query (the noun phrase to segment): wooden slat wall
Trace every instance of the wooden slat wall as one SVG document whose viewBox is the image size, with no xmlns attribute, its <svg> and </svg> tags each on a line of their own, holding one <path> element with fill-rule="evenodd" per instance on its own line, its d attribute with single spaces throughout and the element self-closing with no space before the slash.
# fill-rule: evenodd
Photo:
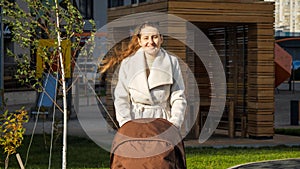
<svg viewBox="0 0 300 169">
<path fill-rule="evenodd" d="M 107 10 L 108 22 L 110 22 L 123 16 L 124 16 L 137 13 L 146 12 L 167 12 L 167 5 L 168 5 L 167 1 L 162 1 L 158 2 L 146 3 L 141 3 L 137 6 L 133 5 L 122 7 L 111 8 Z"/>
<path fill-rule="evenodd" d="M 248 47 L 248 73 L 248 96 L 249 94 L 248 103 L 248 132 L 250 137 L 273 137 L 274 133 L 274 83 L 275 79 L 274 72 L 275 72 L 274 65 L 274 42 L 273 23 L 258 23 L 250 26 L 248 36 L 249 40 Z"/>
<path fill-rule="evenodd" d="M 248 45 L 247 60 L 248 64 L 247 69 L 248 74 L 247 89 L 247 94 L 245 100 L 244 99 L 242 94 L 244 90 L 239 81 L 233 79 L 239 77 L 239 74 L 234 75 L 232 81 L 229 81 L 229 88 L 228 95 L 235 98 L 235 104 L 243 105 L 246 99 L 246 111 L 248 114 L 248 133 L 250 137 L 272 137 L 274 133 L 273 125 L 274 121 L 274 64 L 274 56 L 273 52 L 274 46 L 273 30 L 274 16 L 274 4 L 258 1 L 248 1 L 244 3 L 240 2 L 224 1 L 220 2 L 212 1 L 185 1 L 169 0 L 169 6 L 168 13 L 178 16 L 192 22 L 202 22 L 202 24 L 209 23 L 208 25 L 212 27 L 213 23 L 222 23 L 226 24 L 231 23 L 236 23 L 248 25 L 253 25 L 249 27 L 248 40 L 249 38 Z M 236 64 L 232 69 L 236 69 L 235 72 L 240 72 L 241 65 Z M 236 110 L 241 111 L 243 107 L 239 106 Z M 240 46 L 239 48 L 229 50 L 239 50 Z M 230 90 L 235 88 L 239 90 Z M 241 57 L 236 55 L 235 55 L 235 57 Z"/>
<path fill-rule="evenodd" d="M 205 1 L 181 1 L 169 0 L 169 8 L 168 13 L 176 15 L 185 19 L 192 22 L 200 22 L 198 21 L 207 22 L 223 22 L 246 23 L 256 23 L 261 21 L 268 22 L 273 22 L 273 6 L 268 3 L 254 2 L 242 3 L 242 1 L 235 3 L 224 1 L 220 2 L 216 1 L 209 1 L 211 2 Z"/>
<path fill-rule="evenodd" d="M 242 131 L 241 121 L 243 117 L 246 113 L 245 108 L 246 110 L 247 94 L 246 92 L 247 88 L 247 72 L 245 67 L 247 64 L 247 29 L 248 31 L 247 25 L 242 25 L 242 26 L 234 24 L 223 27 L 217 27 L 217 23 L 215 28 L 209 28 L 207 35 L 213 44 L 218 53 L 219 57 L 223 64 L 225 70 L 227 83 L 227 102 L 232 101 L 233 103 L 234 115 L 234 127 L 235 131 Z M 228 106 L 223 113 L 223 119 L 228 119 Z M 222 127 L 224 130 L 224 124 Z"/>
</svg>

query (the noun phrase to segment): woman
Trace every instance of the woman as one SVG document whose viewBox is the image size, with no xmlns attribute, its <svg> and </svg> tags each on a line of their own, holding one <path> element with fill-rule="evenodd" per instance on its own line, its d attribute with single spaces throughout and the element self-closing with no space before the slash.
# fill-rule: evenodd
<svg viewBox="0 0 300 169">
<path fill-rule="evenodd" d="M 129 43 L 128 47 L 125 51 L 121 51 L 118 57 L 112 57 L 107 61 L 102 71 L 102 72 L 118 63 L 121 63 L 119 71 L 118 80 L 114 93 L 115 99 L 114 104 L 116 112 L 116 118 L 120 126 L 133 119 L 144 118 L 162 118 L 166 119 L 178 128 L 180 128 L 183 122 L 186 108 L 186 101 L 184 93 L 184 84 L 178 60 L 175 56 L 171 55 L 164 50 L 161 46 L 163 42 L 163 38 L 155 24 L 145 23 L 139 27 Z"/>
</svg>

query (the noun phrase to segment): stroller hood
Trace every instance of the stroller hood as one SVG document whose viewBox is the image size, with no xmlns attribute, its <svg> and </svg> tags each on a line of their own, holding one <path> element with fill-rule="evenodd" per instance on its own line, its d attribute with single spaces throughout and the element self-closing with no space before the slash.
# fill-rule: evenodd
<svg viewBox="0 0 300 169">
<path fill-rule="evenodd" d="M 117 132 L 113 141 L 111 152 L 110 164 L 112 169 L 123 168 L 127 168 L 132 169 L 137 168 L 139 169 L 146 168 L 161 169 L 159 168 L 176 169 L 186 169 L 186 164 L 185 157 L 184 146 L 179 130 L 173 125 L 165 119 L 157 118 L 148 118 L 144 119 L 138 119 L 132 120 L 124 124 Z"/>
</svg>

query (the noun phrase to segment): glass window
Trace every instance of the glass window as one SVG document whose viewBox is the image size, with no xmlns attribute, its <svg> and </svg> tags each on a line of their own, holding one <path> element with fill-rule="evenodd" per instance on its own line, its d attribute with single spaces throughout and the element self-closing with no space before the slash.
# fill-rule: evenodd
<svg viewBox="0 0 300 169">
<path fill-rule="evenodd" d="M 80 12 L 84 19 L 93 19 L 93 0 L 74 0 L 73 3 L 74 6 L 77 7 L 77 8 Z"/>
<path fill-rule="evenodd" d="M 134 4 L 138 3 L 147 2 L 147 0 L 131 0 L 131 3 Z"/>
<path fill-rule="evenodd" d="M 108 0 L 108 8 L 116 7 L 120 6 L 123 6 L 124 4 L 124 0 Z"/>
</svg>

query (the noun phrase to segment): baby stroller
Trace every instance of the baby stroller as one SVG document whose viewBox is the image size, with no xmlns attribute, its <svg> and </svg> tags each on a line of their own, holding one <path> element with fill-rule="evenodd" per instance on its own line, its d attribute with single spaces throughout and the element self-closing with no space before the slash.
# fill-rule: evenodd
<svg viewBox="0 0 300 169">
<path fill-rule="evenodd" d="M 110 165 L 111 169 L 120 169 L 118 168 L 127 169 L 145 169 L 143 168 L 152 169 L 186 169 L 186 164 L 184 146 L 179 130 L 167 120 L 159 118 L 153 119 L 152 117 L 147 119 L 140 119 L 132 120 L 126 123 L 119 129 L 114 138 L 111 151 L 110 161 Z"/>
</svg>

